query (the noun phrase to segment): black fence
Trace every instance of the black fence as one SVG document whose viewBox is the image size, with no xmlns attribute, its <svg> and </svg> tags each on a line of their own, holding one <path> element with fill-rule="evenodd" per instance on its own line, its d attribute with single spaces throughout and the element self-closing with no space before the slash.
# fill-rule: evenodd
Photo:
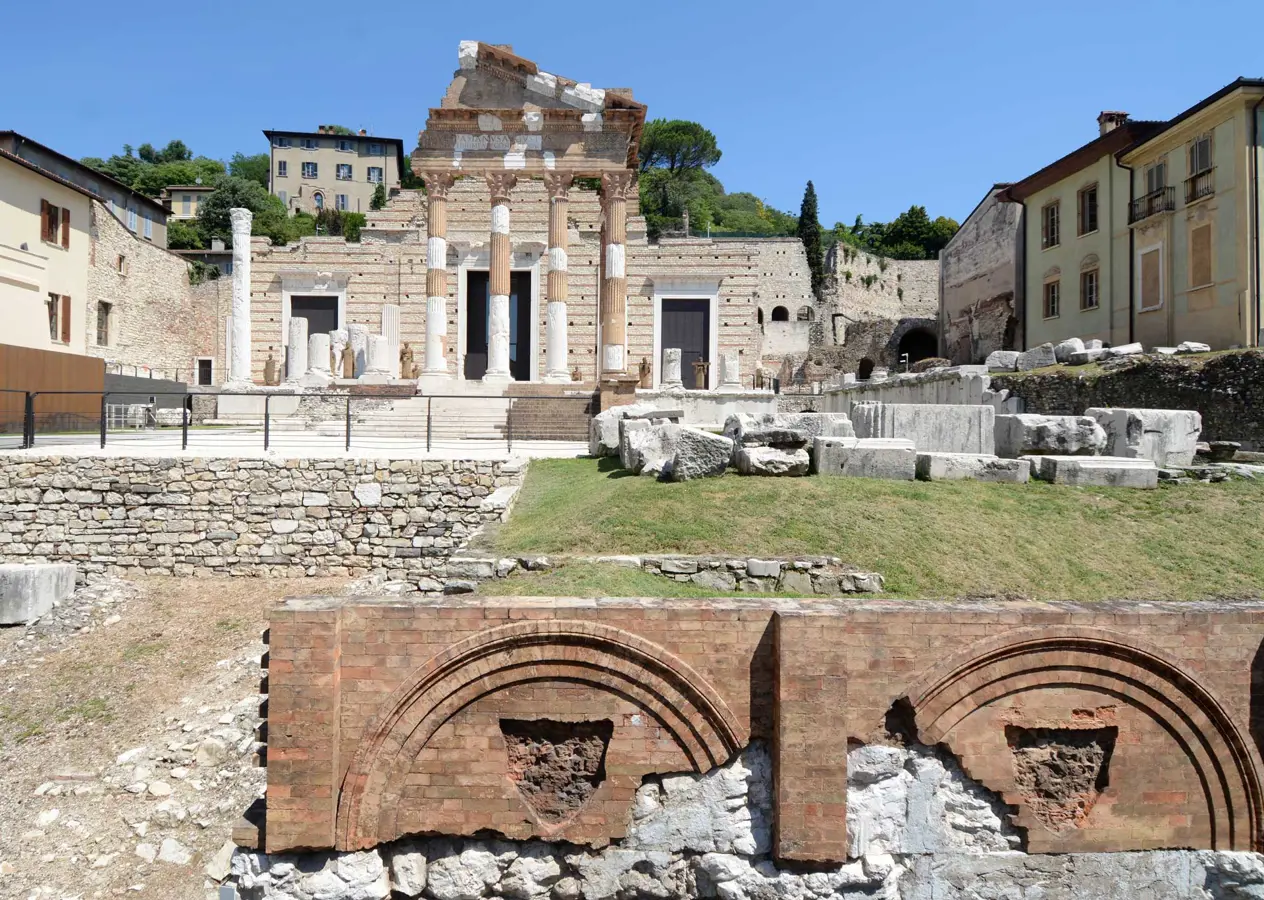
<svg viewBox="0 0 1264 900">
<path fill-rule="evenodd" d="M 93 445 L 101 447 L 129 444 L 163 450 L 267 451 L 305 453 L 372 451 L 438 452 L 469 449 L 474 442 L 511 449 L 524 442 L 587 442 L 590 419 L 596 411 L 594 397 L 586 394 L 497 397 L 457 395 L 391 396 L 378 394 L 225 392 L 202 394 L 155 392 L 140 398 L 134 389 L 115 392 L 0 391 L 0 449 Z M 78 412 L 63 411 L 71 397 Z"/>
</svg>

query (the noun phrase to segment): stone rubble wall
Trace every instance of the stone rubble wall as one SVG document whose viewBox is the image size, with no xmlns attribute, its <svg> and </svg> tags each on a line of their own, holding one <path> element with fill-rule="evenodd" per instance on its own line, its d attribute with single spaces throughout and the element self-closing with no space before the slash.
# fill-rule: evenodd
<svg viewBox="0 0 1264 900">
<path fill-rule="evenodd" d="M 937 318 L 939 309 L 939 262 L 935 260 L 891 260 L 838 243 L 827 256 L 826 267 L 834 281 L 823 299 L 828 307 L 828 312 L 844 315 L 846 325 L 866 319 Z M 828 326 L 826 344 L 842 344 L 841 335 L 832 335 Z"/>
<path fill-rule="evenodd" d="M 726 900 L 856 900 L 879 897 L 889 900 L 1068 900 L 1085 897 L 1146 897 L 1150 900 L 1255 898 L 1264 890 L 1264 856 L 1250 853 L 1182 851 L 1045 855 L 1024 853 L 1022 834 L 1010 824 L 1007 806 L 966 775 L 951 756 L 926 746 L 861 745 L 848 754 L 849 859 L 842 866 L 781 868 L 772 859 L 772 762 L 765 747 L 756 741 L 727 763 L 702 775 L 678 775 L 647 779 L 636 792 L 625 839 L 599 850 L 561 843 L 433 837 L 402 840 L 365 851 L 275 854 L 240 851 L 233 858 L 229 879 L 243 900 L 386 900 L 391 897 L 466 900 L 495 897 L 549 900 L 639 900 L 643 898 L 719 898 Z"/>
<path fill-rule="evenodd" d="M 440 592 L 449 556 L 478 528 L 505 515 L 505 496 L 521 484 L 522 466 L 517 462 L 395 460 L 75 457 L 11 455 L 0 458 L 0 562 L 74 562 L 84 574 L 254 575 L 279 577 L 382 574 L 390 581 L 409 581 L 422 591 Z"/>
</svg>

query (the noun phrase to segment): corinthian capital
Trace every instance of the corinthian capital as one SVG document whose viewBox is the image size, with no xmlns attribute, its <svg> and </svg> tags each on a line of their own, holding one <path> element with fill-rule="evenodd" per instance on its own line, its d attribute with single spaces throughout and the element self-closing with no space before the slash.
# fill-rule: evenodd
<svg viewBox="0 0 1264 900">
<path fill-rule="evenodd" d="M 550 199 L 566 199 L 574 177 L 571 173 L 563 172 L 549 172 L 544 174 L 543 179 L 546 190 Z"/>
<path fill-rule="evenodd" d="M 426 187 L 429 196 L 438 199 L 447 199 L 448 193 L 455 180 L 453 174 L 449 172 L 439 171 L 437 172 L 424 172 L 420 173 Z"/>
<path fill-rule="evenodd" d="M 488 173 L 485 177 L 491 196 L 492 205 L 508 204 L 511 192 L 516 184 L 517 179 L 516 175 L 505 173 Z"/>
<path fill-rule="evenodd" d="M 631 169 L 623 171 L 603 173 L 601 181 L 602 195 L 607 199 L 614 199 L 627 200 L 632 188 L 636 183 L 637 173 Z"/>
</svg>

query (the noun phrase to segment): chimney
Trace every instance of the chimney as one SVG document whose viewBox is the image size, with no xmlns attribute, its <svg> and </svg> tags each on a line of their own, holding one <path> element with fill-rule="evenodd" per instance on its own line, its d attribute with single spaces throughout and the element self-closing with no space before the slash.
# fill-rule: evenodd
<svg viewBox="0 0 1264 900">
<path fill-rule="evenodd" d="M 360 136 L 367 136 L 367 130 L 362 128 L 358 131 L 359 135 Z"/>
<path fill-rule="evenodd" d="M 1105 135 L 1128 121 L 1130 115 L 1126 112 L 1118 111 L 1102 111 L 1099 115 L 1097 120 L 1099 125 L 1099 135 Z"/>
</svg>

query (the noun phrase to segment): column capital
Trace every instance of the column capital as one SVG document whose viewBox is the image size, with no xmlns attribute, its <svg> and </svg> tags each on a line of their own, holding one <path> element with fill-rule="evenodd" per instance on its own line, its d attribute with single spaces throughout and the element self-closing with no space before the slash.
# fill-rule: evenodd
<svg viewBox="0 0 1264 900">
<path fill-rule="evenodd" d="M 490 192 L 493 205 L 508 204 L 510 199 L 510 193 L 515 186 L 517 181 L 516 175 L 505 173 L 489 173 L 485 175 L 486 182 Z"/>
<path fill-rule="evenodd" d="M 543 181 L 550 200 L 568 199 L 568 193 L 574 179 L 573 174 L 568 172 L 549 172 L 544 174 Z"/>
<path fill-rule="evenodd" d="M 608 200 L 610 199 L 627 200 L 632 188 L 636 184 L 637 172 L 633 170 L 626 170 L 617 172 L 605 172 L 601 178 L 601 186 L 603 198 Z"/>
<path fill-rule="evenodd" d="M 425 184 L 428 196 L 438 199 L 447 199 L 448 192 L 456 180 L 451 172 L 422 172 L 421 176 Z"/>
</svg>

